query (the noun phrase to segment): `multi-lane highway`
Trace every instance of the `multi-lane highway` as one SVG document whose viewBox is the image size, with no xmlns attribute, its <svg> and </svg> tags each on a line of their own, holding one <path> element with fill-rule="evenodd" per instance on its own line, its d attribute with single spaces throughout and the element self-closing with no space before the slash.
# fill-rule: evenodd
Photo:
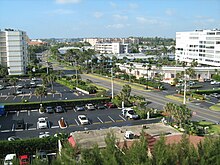
<svg viewBox="0 0 220 165">
<path fill-rule="evenodd" d="M 208 103 L 206 103 L 206 105 L 201 102 L 197 102 L 193 103 L 191 102 L 187 102 L 187 107 L 191 109 L 194 113 L 193 114 L 193 118 L 199 120 L 205 120 L 217 123 L 218 122 L 220 121 L 220 112 L 212 111 L 208 109 Z M 164 93 L 163 92 L 153 91 L 147 91 L 138 89 L 134 89 L 132 88 L 131 94 L 135 95 L 139 95 L 144 96 L 147 100 L 151 101 L 153 105 L 159 107 L 162 109 L 165 104 L 169 102 L 180 104 L 179 102 L 166 98 Z M 102 79 L 92 76 L 84 74 L 80 76 L 84 79 L 89 79 L 91 80 L 95 83 L 111 90 L 111 84 L 110 80 L 106 79 Z M 120 92 L 122 88 L 122 85 L 117 83 L 114 83 L 114 93 L 116 94 Z M 210 106 L 212 105 L 210 102 Z"/>
</svg>

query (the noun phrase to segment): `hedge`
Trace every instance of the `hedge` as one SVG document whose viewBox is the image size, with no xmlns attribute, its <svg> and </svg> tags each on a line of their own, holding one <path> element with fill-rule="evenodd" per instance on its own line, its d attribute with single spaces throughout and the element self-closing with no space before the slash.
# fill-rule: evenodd
<svg viewBox="0 0 220 165">
<path fill-rule="evenodd" d="M 44 107 L 49 106 L 54 106 L 54 107 L 59 105 L 60 106 L 71 106 L 80 105 L 88 103 L 94 103 L 94 104 L 102 102 L 106 102 L 110 101 L 110 98 L 108 97 L 97 97 L 93 98 L 86 98 L 82 99 L 68 100 L 59 100 L 47 101 L 43 101 L 42 104 Z M 5 108 L 5 111 L 9 111 L 26 110 L 39 109 L 40 105 L 40 102 L 29 102 L 25 103 L 6 103 L 4 104 Z"/>
<path fill-rule="evenodd" d="M 220 94 L 220 89 L 217 89 L 213 90 L 200 90 L 196 91 L 198 90 L 194 91 L 193 92 L 193 93 L 200 94 L 209 94 L 216 93 Z"/>
<path fill-rule="evenodd" d="M 8 154 L 15 153 L 18 155 L 28 154 L 29 155 L 35 154 L 37 150 L 45 150 L 51 152 L 57 152 L 58 148 L 58 138 L 54 137 L 49 137 L 45 138 L 36 138 L 28 139 L 13 141 L 0 141 L 0 158 L 2 159 Z"/>
</svg>

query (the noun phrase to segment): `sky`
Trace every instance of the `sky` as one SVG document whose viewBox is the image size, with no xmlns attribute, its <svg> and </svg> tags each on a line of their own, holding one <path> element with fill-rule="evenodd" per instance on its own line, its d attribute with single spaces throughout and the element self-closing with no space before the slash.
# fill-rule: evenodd
<svg viewBox="0 0 220 165">
<path fill-rule="evenodd" d="M 179 31 L 192 31 L 198 29 L 212 29 L 216 28 L 220 29 L 220 0 L 0 0 L 0 29 L 11 28 L 26 31 L 29 37 L 33 39 L 42 38 L 68 38 L 101 37 L 127 37 L 131 36 L 138 37 L 168 37 L 175 38 L 175 33 Z"/>
</svg>

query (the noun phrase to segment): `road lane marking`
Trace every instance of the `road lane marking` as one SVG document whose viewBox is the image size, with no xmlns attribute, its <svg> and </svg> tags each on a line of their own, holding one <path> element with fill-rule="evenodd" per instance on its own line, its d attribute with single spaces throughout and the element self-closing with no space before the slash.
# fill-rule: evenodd
<svg viewBox="0 0 220 165">
<path fill-rule="evenodd" d="M 30 110 L 33 112 L 37 112 L 39 110 L 36 109 L 34 110 Z"/>
<path fill-rule="evenodd" d="M 19 116 L 20 111 L 17 111 L 17 116 Z"/>
<path fill-rule="evenodd" d="M 68 126 L 78 126 L 75 124 L 71 124 Z"/>
<path fill-rule="evenodd" d="M 16 96 L 14 96 L 13 100 L 17 99 L 16 98 Z"/>
<path fill-rule="evenodd" d="M 36 130 L 36 128 L 30 128 L 27 130 Z"/>
<path fill-rule="evenodd" d="M 23 112 L 24 113 L 25 112 L 26 114 L 27 110 L 22 110 L 17 112 Z"/>
<path fill-rule="evenodd" d="M 94 124 L 100 124 L 100 122 L 94 122 L 96 123 L 91 123 Z"/>
<path fill-rule="evenodd" d="M 7 111 L 5 117 L 7 117 L 8 116 L 8 112 Z"/>
<path fill-rule="evenodd" d="M 126 119 L 120 115 L 118 116 L 123 119 L 125 122 L 126 120 Z"/>
<path fill-rule="evenodd" d="M 32 95 L 31 96 L 30 94 L 29 99 L 31 99 Z"/>
<path fill-rule="evenodd" d="M 108 118 L 114 122 L 115 122 L 114 118 L 113 120 L 109 115 Z"/>
<path fill-rule="evenodd" d="M 30 112 L 32 111 L 28 110 L 27 113 L 28 111 L 28 116 L 30 116 Z"/>
<path fill-rule="evenodd" d="M 25 130 L 28 130 L 28 123 L 25 123 Z"/>
<path fill-rule="evenodd" d="M 80 125 L 76 119 L 74 119 L 78 126 Z"/>
<path fill-rule="evenodd" d="M 97 118 L 101 123 L 105 123 L 98 117 Z"/>
<path fill-rule="evenodd" d="M 50 128 L 59 128 L 59 126 L 53 126 Z"/>
<path fill-rule="evenodd" d="M 74 112 L 76 112 L 76 110 L 77 109 L 73 108 Z"/>
<path fill-rule="evenodd" d="M 13 131 L 19 132 L 23 131 L 23 129 L 16 129 Z"/>
<path fill-rule="evenodd" d="M 4 99 L 7 100 L 9 96 L 8 96 Z"/>
<path fill-rule="evenodd" d="M 116 122 L 123 122 L 125 120 L 116 120 Z"/>
<path fill-rule="evenodd" d="M 22 100 L 24 98 L 24 94 L 21 98 Z"/>
<path fill-rule="evenodd" d="M 12 128 L 11 130 L 14 131 L 15 129 L 15 125 L 13 123 Z"/>
<path fill-rule="evenodd" d="M 107 121 L 104 123 L 112 123 L 112 121 Z"/>
<path fill-rule="evenodd" d="M 11 132 L 11 130 L 5 130 L 1 131 L 2 133 L 5 132 Z"/>
</svg>

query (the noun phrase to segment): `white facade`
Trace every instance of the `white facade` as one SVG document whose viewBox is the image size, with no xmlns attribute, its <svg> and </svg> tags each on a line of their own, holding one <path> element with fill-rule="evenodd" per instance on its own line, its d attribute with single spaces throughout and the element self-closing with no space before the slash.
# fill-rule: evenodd
<svg viewBox="0 0 220 165">
<path fill-rule="evenodd" d="M 128 44 L 116 43 L 96 43 L 95 47 L 95 51 L 96 51 L 102 54 L 116 54 L 125 53 L 129 53 L 129 46 Z"/>
<path fill-rule="evenodd" d="M 11 29 L 7 29 L 4 31 L 0 31 L 0 64 L 8 68 L 9 75 L 18 75 L 25 74 L 26 70 L 27 62 L 28 62 L 28 58 L 27 53 L 28 55 L 27 48 L 27 36 L 25 32 L 21 31 L 16 31 Z"/>
<path fill-rule="evenodd" d="M 183 61 L 190 63 L 191 62 L 195 59 L 198 63 L 199 64 L 203 65 L 216 66 L 220 67 L 220 30 L 195 30 L 197 31 L 185 32 L 177 32 L 176 35 L 176 52 L 175 56 L 176 60 Z"/>
</svg>

